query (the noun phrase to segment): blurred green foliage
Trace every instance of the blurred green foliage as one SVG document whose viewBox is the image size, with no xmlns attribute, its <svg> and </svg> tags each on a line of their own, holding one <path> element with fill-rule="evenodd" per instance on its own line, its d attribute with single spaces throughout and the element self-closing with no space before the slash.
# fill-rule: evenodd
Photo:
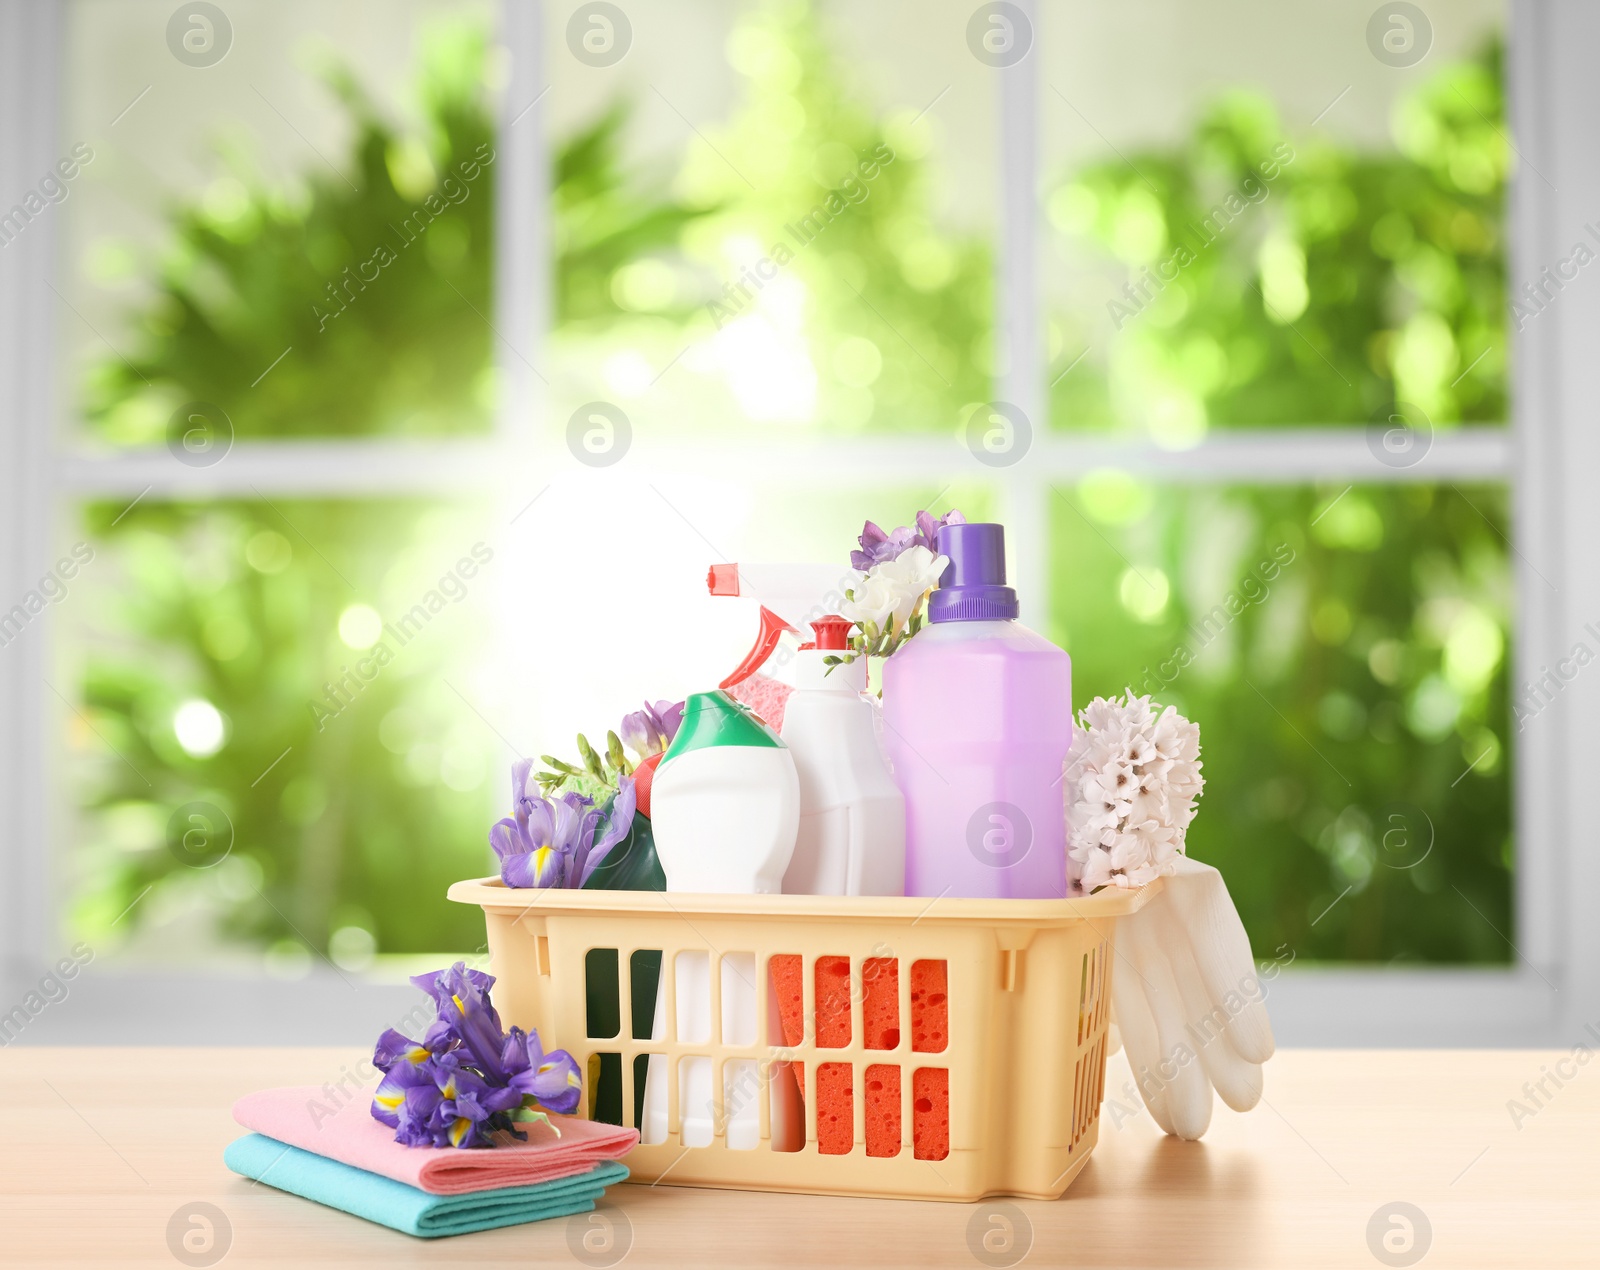
<svg viewBox="0 0 1600 1270">
<path fill-rule="evenodd" d="M 89 387 L 90 415 L 108 440 L 124 443 L 156 442 L 165 435 L 170 414 L 186 402 L 209 402 L 224 410 L 240 438 L 481 432 L 489 426 L 490 274 L 495 142 L 492 121 L 480 98 L 483 35 L 466 28 L 437 29 L 418 93 L 430 127 L 423 137 L 399 133 L 347 74 L 334 73 L 330 85 L 350 115 L 354 133 L 349 156 L 336 172 L 315 164 L 290 188 L 271 188 L 255 173 L 249 155 L 227 152 L 227 171 L 198 200 L 172 206 L 173 248 L 159 266 L 157 297 L 131 323 L 141 349 L 127 361 L 108 360 Z"/>
<path fill-rule="evenodd" d="M 704 214 L 686 224 L 677 242 L 614 271 L 607 288 L 620 313 L 565 325 L 557 334 L 561 355 L 552 369 L 557 405 L 590 401 L 599 381 L 647 426 L 675 433 L 803 425 L 844 433 L 922 431 L 989 396 L 993 369 L 992 252 L 985 236 L 942 228 L 933 215 L 934 133 L 931 122 L 913 109 L 870 110 L 871 85 L 857 82 L 811 5 L 782 0 L 740 13 L 727 37 L 726 56 L 738 76 L 739 99 L 725 122 L 700 127 L 669 180 L 678 197 Z M 651 369 L 628 383 L 613 368 L 631 361 Z M 693 352 L 657 385 L 655 371 L 679 358 L 692 340 Z"/>
<path fill-rule="evenodd" d="M 1505 137 L 1501 50 L 1494 44 L 1476 61 L 1445 67 L 1395 111 L 1396 152 L 1359 152 L 1323 138 L 1285 135 L 1270 100 L 1243 90 L 1217 101 L 1182 145 L 1133 151 L 1064 178 L 1048 198 L 1049 219 L 1059 233 L 1101 255 L 1111 267 L 1051 328 L 1056 355 L 1069 360 L 1088 345 L 1086 360 L 1053 389 L 1052 416 L 1058 427 L 1142 430 L 1165 444 L 1193 444 L 1212 426 L 1282 426 L 1386 420 L 1400 401 L 1410 422 L 1503 421 L 1507 415 L 1505 201 L 1510 155 Z"/>
<path fill-rule="evenodd" d="M 807 3 L 782 3 L 754 10 L 735 26 L 728 43 L 728 58 L 744 82 L 744 98 L 719 144 L 728 162 L 702 150 L 691 152 L 681 180 L 702 201 L 715 201 L 727 209 L 697 226 L 684 242 L 692 257 L 712 267 L 719 321 L 735 315 L 782 323 L 785 307 L 780 296 L 769 317 L 740 302 L 737 266 L 751 262 L 739 252 L 744 238 L 774 258 L 777 244 L 795 251 L 792 273 L 804 289 L 801 334 L 818 381 L 813 418 L 824 427 L 844 431 L 917 432 L 988 396 L 993 372 L 992 250 L 983 236 L 953 233 L 935 221 L 933 206 L 933 129 L 925 116 L 904 107 L 875 116 L 868 84 L 858 81 L 835 51 L 830 32 Z"/>
<path fill-rule="evenodd" d="M 483 871 L 489 776 L 506 761 L 494 738 L 463 714 L 448 675 L 481 648 L 479 606 L 493 576 L 493 558 L 476 580 L 460 577 L 480 527 L 472 510 L 414 500 L 331 501 L 274 497 L 265 501 L 186 504 L 92 505 L 86 518 L 119 575 L 99 648 L 87 668 L 83 691 L 95 775 L 91 833 L 74 860 L 86 882 L 74 917 L 85 934 L 97 938 L 148 885 L 158 888 L 131 916 L 174 921 L 188 948 L 204 947 L 202 926 L 220 914 L 229 937 L 280 948 L 292 965 L 303 942 L 356 968 L 370 952 L 476 947 L 481 938 L 456 906 L 417 900 L 441 895 L 451 882 Z M 195 701 L 212 704 L 226 721 L 220 749 L 175 727 L 180 707 Z M 423 623 L 397 624 L 432 591 L 445 600 Z M 199 821 L 178 811 L 198 802 Z"/>
<path fill-rule="evenodd" d="M 1504 961 L 1505 947 L 1463 900 L 1511 933 L 1509 736 L 1505 730 L 1509 611 L 1504 489 L 1437 486 L 1161 488 L 1109 471 L 1057 492 L 1050 515 L 1051 633 L 1074 654 L 1078 699 L 1131 686 L 1177 704 L 1203 725 L 1208 790 L 1190 842 L 1225 869 L 1259 953 L 1373 960 Z M 393 619 L 477 540 L 473 509 L 401 500 L 273 500 L 90 506 L 86 519 L 116 578 L 94 630 L 76 741 L 87 771 L 77 924 L 96 937 L 144 890 L 125 927 L 191 907 L 245 946 L 358 955 L 477 946 L 481 918 L 435 899 L 449 879 L 481 871 L 506 754 L 464 718 L 449 675 L 474 657 L 467 613 L 407 644 L 348 708 L 321 725 L 309 706 L 357 653 L 339 633 L 354 605 Z M 600 367 L 627 353 L 658 367 L 690 345 L 705 349 L 653 394 L 659 426 L 688 431 L 718 417 L 784 423 L 791 409 L 828 431 L 894 433 L 940 428 L 989 395 L 994 365 L 990 244 L 934 223 L 931 122 L 906 110 L 875 117 L 808 6 L 782 3 L 741 15 L 726 50 L 745 87 L 729 119 L 667 168 L 624 158 L 630 109 L 621 101 L 558 146 L 553 162 L 556 395 L 590 399 Z M 1053 317 L 1056 355 L 1091 354 L 1053 389 L 1055 426 L 1139 430 L 1181 445 L 1211 426 L 1365 422 L 1404 401 L 1439 425 L 1504 417 L 1504 151 L 1498 51 L 1479 62 L 1444 68 L 1397 116 L 1398 153 L 1365 153 L 1299 138 L 1262 195 L 1117 330 L 1105 307 L 1287 139 L 1260 97 L 1230 95 L 1204 116 L 1191 139 L 1066 175 L 1048 201 L 1051 221 L 1102 276 Z M 269 189 L 234 155 L 231 175 L 171 212 L 175 249 L 154 273 L 158 297 L 134 318 L 140 351 L 95 373 L 86 394 L 103 437 L 117 443 L 158 441 L 181 402 L 219 404 L 242 437 L 483 432 L 493 405 L 490 218 L 494 163 L 330 321 L 315 313 L 329 283 L 369 258 L 494 132 L 481 85 L 482 35 L 460 28 L 432 34 L 419 94 L 429 126 L 417 138 L 397 131 L 346 77 L 333 84 L 357 128 L 343 178 L 316 164 L 293 190 Z M 173 810 L 198 799 L 225 810 L 238 835 L 228 860 L 196 870 L 165 844 Z M 862 189 L 761 288 L 740 296 L 740 279 L 849 178 Z M 227 724 L 226 744 L 202 756 L 177 743 L 173 713 L 190 698 L 212 702 Z M 1245 580 L 1256 591 L 1169 679 L 1163 667 Z"/>
<path fill-rule="evenodd" d="M 1372 961 L 1507 962 L 1514 923 L 1508 677 L 1511 639 L 1507 493 L 1503 486 L 1160 487 L 1104 471 L 1059 494 L 1053 506 L 1053 634 L 1074 653 L 1079 700 L 1132 687 L 1175 705 L 1202 724 L 1207 791 L 1189 839 L 1194 854 L 1223 868 L 1259 954 Z M 1052 224 L 1109 267 L 1103 301 L 1062 312 L 1053 332 L 1068 358 L 1089 343 L 1085 363 L 1059 382 L 1051 405 L 1057 426 L 1146 432 L 1167 445 L 1193 444 L 1211 427 L 1387 423 L 1393 414 L 1417 428 L 1412 450 L 1388 455 L 1426 475 L 1428 437 L 1461 421 L 1502 422 L 1506 414 L 1505 142 L 1500 48 L 1492 45 L 1477 61 L 1445 67 L 1396 108 L 1396 153 L 1367 153 L 1284 133 L 1269 101 L 1242 91 L 1218 101 L 1181 145 L 1136 151 L 1068 176 L 1049 199 Z"/>
<path fill-rule="evenodd" d="M 1151 485 L 1109 472 L 1062 491 L 1051 502 L 1056 570 L 1049 632 L 1073 654 L 1075 698 L 1148 692 L 1201 724 L 1206 789 L 1187 839 L 1192 855 L 1222 869 L 1259 956 L 1354 961 L 1507 962 L 1513 925 L 1508 678 L 1509 581 L 1504 487 L 1410 485 L 1173 487 Z"/>
<path fill-rule="evenodd" d="M 572 328 L 611 323 L 625 312 L 618 300 L 617 278 L 625 268 L 649 268 L 651 252 L 673 248 L 686 228 L 707 212 L 672 195 L 662 180 L 641 180 L 628 167 L 621 152 L 631 108 L 621 99 L 559 146 L 554 165 L 553 203 L 557 326 Z M 669 297 L 662 302 L 663 311 L 681 322 L 692 309 L 687 304 Z"/>
</svg>

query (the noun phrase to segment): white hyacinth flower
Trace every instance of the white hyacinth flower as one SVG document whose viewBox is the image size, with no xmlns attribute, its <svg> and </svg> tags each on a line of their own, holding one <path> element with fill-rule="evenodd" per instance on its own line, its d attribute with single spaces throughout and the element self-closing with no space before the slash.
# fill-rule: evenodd
<svg viewBox="0 0 1600 1270">
<path fill-rule="evenodd" d="M 1169 707 L 1161 707 L 1130 692 L 1121 700 L 1094 699 L 1080 714 L 1063 780 L 1071 871 L 1086 892 L 1109 886 L 1135 888 L 1174 871 L 1177 856 L 1185 852 L 1185 833 L 1195 814 L 1195 803 L 1203 789 L 1198 727 Z"/>
</svg>

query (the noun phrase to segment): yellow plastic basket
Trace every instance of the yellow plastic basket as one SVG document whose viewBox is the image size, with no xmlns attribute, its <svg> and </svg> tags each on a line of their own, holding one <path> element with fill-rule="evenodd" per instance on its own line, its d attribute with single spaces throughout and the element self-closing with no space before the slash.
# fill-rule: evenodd
<svg viewBox="0 0 1600 1270">
<path fill-rule="evenodd" d="M 1055 1199 L 1070 1185 L 1096 1144 L 1104 1076 L 1115 919 L 1143 907 L 1161 885 L 1060 901 L 674 894 L 626 891 L 512 890 L 493 878 L 456 883 L 448 897 L 485 910 L 494 1002 L 505 1023 L 536 1029 L 547 1046 L 568 1049 L 587 1073 L 596 1054 L 620 1056 L 622 1119 L 635 1125 L 635 1083 L 646 1067 L 640 1056 L 661 1055 L 669 1068 L 666 1141 L 640 1145 L 626 1160 L 637 1182 L 843 1195 L 970 1201 L 997 1194 Z M 722 1115 L 710 1146 L 683 1146 L 678 1067 L 697 1056 L 713 1064 L 711 1088 L 739 1096 L 725 1084 L 729 1071 L 758 1074 L 759 1138 L 754 1151 L 729 1148 Z M 913 1049 L 910 966 L 919 961 L 945 961 L 948 1037 L 940 1052 Z M 913 1072 L 921 1067 L 948 1071 L 948 1155 L 918 1159 L 913 1147 Z M 817 1147 L 818 1069 L 821 1063 L 849 1063 L 854 1125 L 848 1154 L 822 1154 Z M 867 1155 L 865 1069 L 881 1063 L 900 1067 L 900 1149 L 896 1155 Z M 863 1030 L 863 963 L 897 959 L 899 1039 L 892 1049 L 866 1049 Z M 739 966 L 754 966 L 765 1030 L 750 1043 L 729 1043 L 722 1034 L 722 960 L 737 955 Z M 816 961 L 849 958 L 850 1040 L 837 1048 L 816 1044 Z M 677 1037 L 674 963 L 680 954 L 709 959 L 710 1039 L 686 1041 Z M 620 1035 L 589 1037 L 586 993 L 591 950 L 617 950 Z M 660 950 L 665 1036 L 637 1037 L 631 995 L 633 953 Z M 770 958 L 798 954 L 802 960 L 804 1038 L 785 1046 L 773 997 Z M 790 1062 L 804 1064 L 803 1137 L 797 1122 L 788 1143 L 781 1093 L 789 1088 L 801 1102 Z"/>
</svg>

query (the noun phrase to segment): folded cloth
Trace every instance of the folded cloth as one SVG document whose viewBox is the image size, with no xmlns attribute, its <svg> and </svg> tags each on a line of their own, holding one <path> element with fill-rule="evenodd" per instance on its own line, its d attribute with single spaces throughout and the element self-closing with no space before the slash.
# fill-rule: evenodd
<svg viewBox="0 0 1600 1270">
<path fill-rule="evenodd" d="M 229 1143 L 223 1160 L 231 1170 L 266 1184 L 414 1236 L 437 1238 L 591 1211 L 607 1186 L 628 1177 L 628 1168 L 608 1160 L 581 1173 L 528 1186 L 513 1186 L 453 1195 L 430 1194 L 409 1185 L 252 1133 Z"/>
<path fill-rule="evenodd" d="M 241 1126 L 261 1135 L 434 1194 L 446 1195 L 513 1186 L 527 1186 L 591 1170 L 599 1163 L 624 1157 L 638 1142 L 637 1130 L 577 1118 L 551 1117 L 555 1128 L 538 1122 L 524 1122 L 517 1127 L 527 1135 L 527 1142 L 510 1141 L 492 1148 L 460 1149 L 404 1146 L 394 1141 L 394 1130 L 372 1118 L 370 1091 L 336 1100 L 324 1087 L 278 1087 L 246 1095 L 235 1103 L 232 1115 Z"/>
</svg>

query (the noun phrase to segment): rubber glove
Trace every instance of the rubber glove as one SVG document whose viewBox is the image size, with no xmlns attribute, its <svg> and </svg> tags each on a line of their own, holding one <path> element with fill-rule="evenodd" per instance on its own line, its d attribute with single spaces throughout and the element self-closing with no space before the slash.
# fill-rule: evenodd
<svg viewBox="0 0 1600 1270">
<path fill-rule="evenodd" d="M 1113 966 L 1112 1009 L 1141 1098 L 1162 1130 L 1187 1140 L 1199 1140 L 1211 1122 L 1213 1088 L 1233 1110 L 1248 1111 L 1261 1098 L 1263 1066 L 1275 1048 L 1249 940 L 1219 871 L 1208 865 L 1180 856 L 1161 893 L 1135 914 L 1118 919 Z"/>
</svg>

